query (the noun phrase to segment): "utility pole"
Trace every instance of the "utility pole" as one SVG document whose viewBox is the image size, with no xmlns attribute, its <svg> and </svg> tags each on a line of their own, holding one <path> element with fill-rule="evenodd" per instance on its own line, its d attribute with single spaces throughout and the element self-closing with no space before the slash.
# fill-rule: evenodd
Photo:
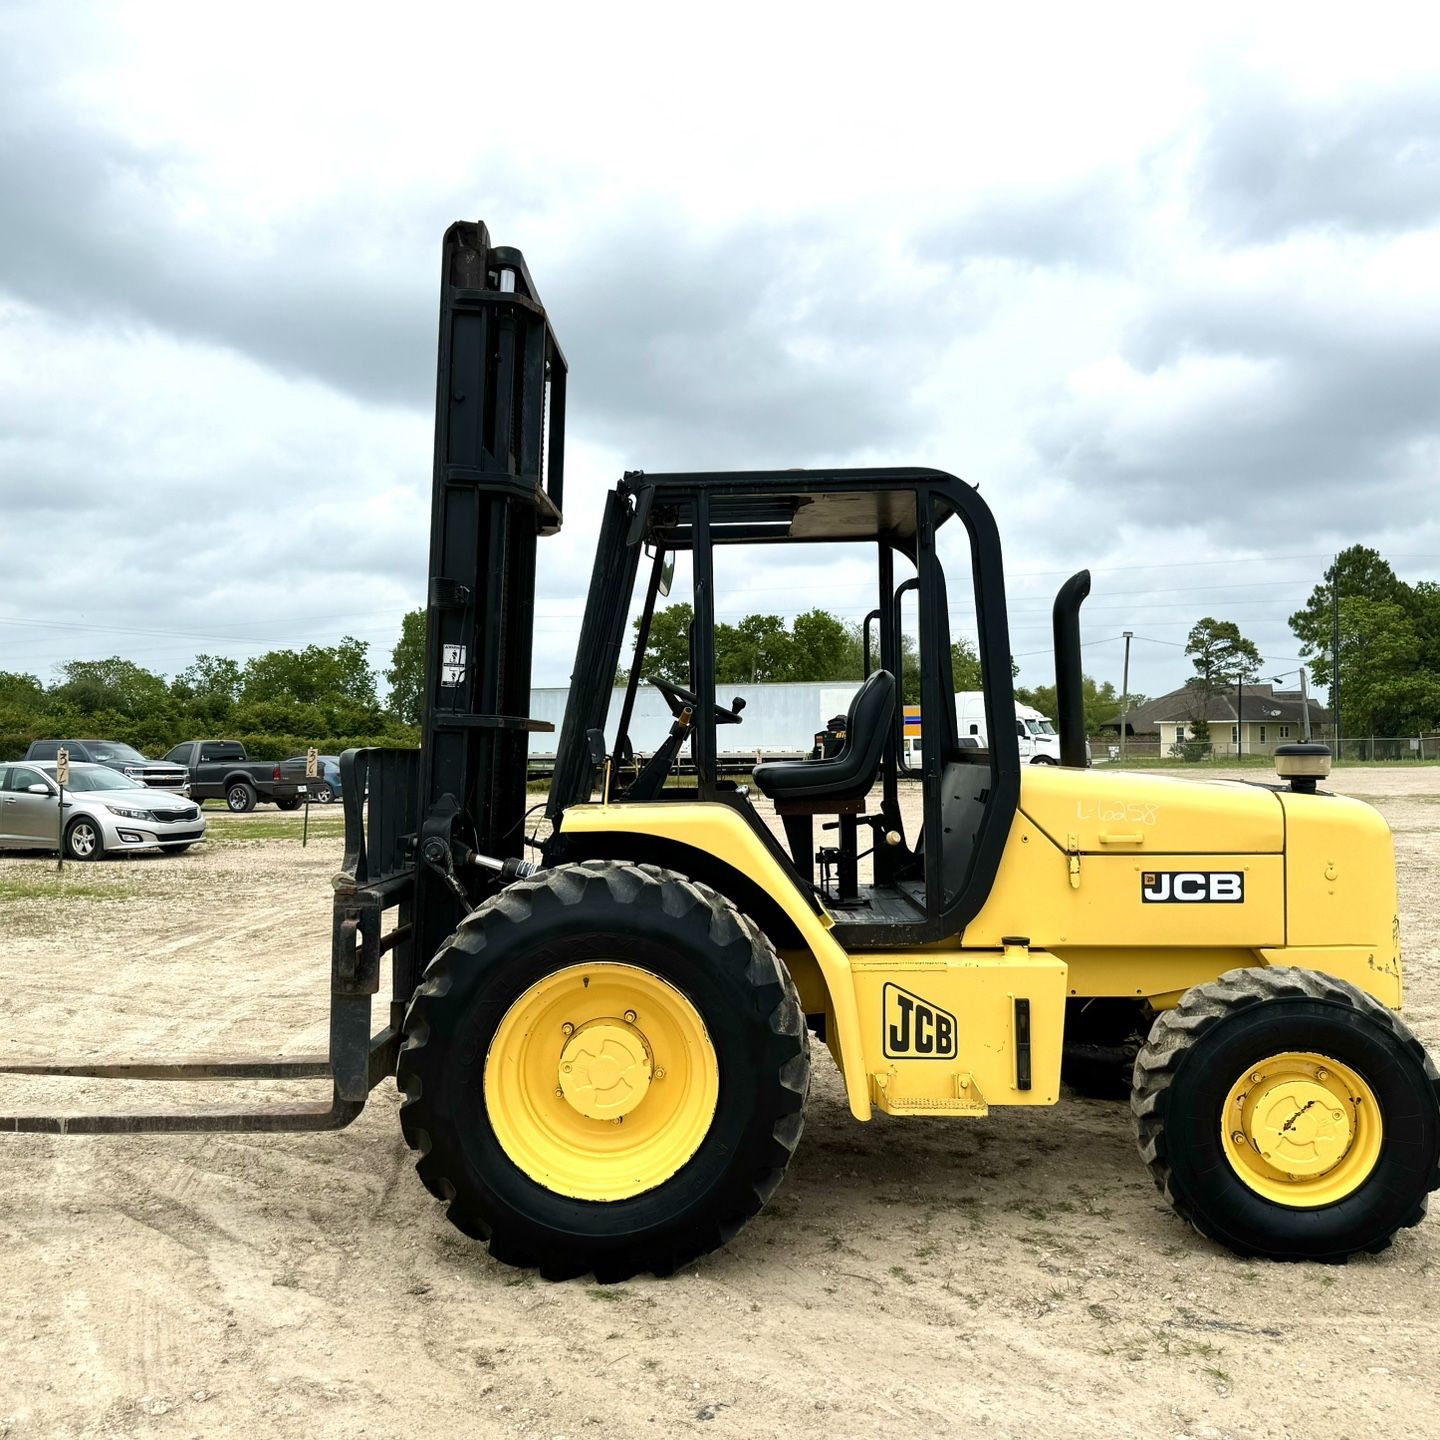
<svg viewBox="0 0 1440 1440">
<path fill-rule="evenodd" d="M 1332 680 L 1330 696 L 1334 731 L 1335 757 L 1338 762 L 1340 755 L 1340 634 L 1340 596 L 1339 591 L 1340 557 L 1336 554 L 1332 572 Z"/>
<path fill-rule="evenodd" d="M 1243 758 L 1243 671 L 1237 674 L 1236 682 L 1237 686 L 1236 726 L 1237 746 L 1237 758 Z"/>
<path fill-rule="evenodd" d="M 1121 751 L 1122 766 L 1126 760 L 1128 746 L 1127 746 L 1129 710 L 1128 674 L 1129 670 L 1131 641 L 1134 633 L 1127 630 L 1122 632 L 1125 644 L 1122 685 L 1123 696 L 1122 702 Z"/>
<path fill-rule="evenodd" d="M 1306 744 L 1310 744 L 1310 687 L 1305 678 L 1305 668 L 1302 664 L 1300 668 L 1300 733 Z"/>
</svg>

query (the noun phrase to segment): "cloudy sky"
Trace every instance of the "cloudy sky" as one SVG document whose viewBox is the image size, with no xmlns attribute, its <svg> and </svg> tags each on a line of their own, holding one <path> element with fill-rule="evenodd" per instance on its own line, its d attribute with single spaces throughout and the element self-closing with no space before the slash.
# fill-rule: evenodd
<svg viewBox="0 0 1440 1440">
<path fill-rule="evenodd" d="M 516 25 L 517 7 L 0 6 L 0 668 L 48 676 L 61 661 L 119 654 L 172 674 L 198 651 L 236 655 L 360 635 L 382 668 L 404 611 L 424 599 L 439 237 L 452 219 L 484 218 L 497 242 L 523 248 L 571 363 L 566 530 L 543 549 L 536 682 L 567 678 L 601 496 L 623 470 L 888 463 L 937 464 L 981 485 L 1004 534 L 1021 683 L 1049 681 L 1049 597 L 1067 572 L 1092 568 L 1086 670 L 1119 683 L 1122 629 L 1134 630 L 1133 688 L 1155 695 L 1183 680 L 1185 632 L 1203 614 L 1235 619 L 1281 673 L 1298 654 L 1286 623 L 1337 547 L 1376 544 L 1406 579 L 1440 578 L 1440 28 L 1423 9 L 1270 9 L 1265 24 L 1208 6 L 1176 28 L 1171 7 L 1030 9 L 1015 23 L 976 7 L 550 7 L 544 23 Z M 721 613 L 796 612 L 818 602 L 856 618 L 872 604 L 860 567 L 842 560 L 777 568 L 739 560 L 722 572 Z"/>
</svg>

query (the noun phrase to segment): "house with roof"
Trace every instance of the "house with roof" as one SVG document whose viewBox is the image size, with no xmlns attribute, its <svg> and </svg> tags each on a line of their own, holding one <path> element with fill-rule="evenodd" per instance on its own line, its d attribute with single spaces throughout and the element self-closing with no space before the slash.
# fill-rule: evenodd
<svg viewBox="0 0 1440 1440">
<path fill-rule="evenodd" d="M 1128 715 L 1127 736 L 1167 756 L 1173 745 L 1194 738 L 1196 723 L 1203 718 L 1207 722 L 1214 755 L 1271 754 L 1277 745 L 1303 740 L 1303 719 L 1307 702 L 1298 690 L 1276 690 L 1272 683 L 1235 687 L 1207 697 L 1190 684 L 1133 708 Z M 1329 712 L 1312 697 L 1307 700 L 1313 738 L 1322 738 L 1330 722 Z M 1101 735 L 1120 735 L 1122 717 L 1118 713 L 1099 727 Z"/>
</svg>

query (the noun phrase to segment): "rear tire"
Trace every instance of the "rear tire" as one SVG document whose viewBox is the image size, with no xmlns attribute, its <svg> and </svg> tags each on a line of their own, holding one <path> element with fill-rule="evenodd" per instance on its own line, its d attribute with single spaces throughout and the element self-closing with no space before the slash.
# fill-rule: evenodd
<svg viewBox="0 0 1440 1440">
<path fill-rule="evenodd" d="M 234 813 L 247 813 L 254 810 L 258 797 L 255 788 L 248 783 L 241 781 L 227 787 L 226 802 L 230 811 Z"/>
<path fill-rule="evenodd" d="M 495 1258 L 559 1280 L 592 1271 L 601 1282 L 620 1281 L 642 1270 L 664 1275 L 727 1242 L 763 1205 L 780 1181 L 800 1136 L 809 1079 L 808 1037 L 794 984 L 766 937 L 728 901 L 704 885 L 653 866 L 591 861 L 557 867 L 513 884 L 473 913 L 433 959 L 407 1013 L 396 1078 L 405 1095 L 400 1118 L 421 1179 L 462 1233 L 487 1241 Z M 709 1109 L 677 1111 L 696 1132 L 668 1173 L 647 1188 L 618 1186 L 612 1199 L 575 1198 L 592 1173 L 599 1174 L 624 1138 L 643 1133 L 649 1106 L 670 1102 L 682 1065 L 687 1086 L 702 1070 L 648 1033 L 655 1080 L 631 1114 L 632 1131 L 612 1130 L 615 1121 L 578 1119 L 552 1073 L 543 1084 L 517 1085 L 534 1053 L 511 1054 L 515 1043 L 538 1046 L 543 1065 L 561 1065 L 565 1040 L 553 1014 L 516 1043 L 513 1014 L 525 1012 L 535 993 L 573 994 L 579 1029 L 612 1021 L 587 1019 L 576 977 L 592 966 L 646 977 L 643 984 L 680 994 L 710 1056 Z M 562 1168 L 569 1144 L 581 1177 L 552 1183 L 512 1154 L 517 1114 L 543 1148 L 551 1124 L 565 1135 L 553 1152 Z M 679 1120 L 626 1163 L 644 1173 L 681 1127 Z M 637 1026 L 645 1030 L 647 1004 L 640 1001 Z"/>
<path fill-rule="evenodd" d="M 65 858 L 81 862 L 97 861 L 104 857 L 105 851 L 103 834 L 98 823 L 87 816 L 79 816 L 70 822 L 64 833 Z"/>
<path fill-rule="evenodd" d="M 1397 1016 L 1354 985 L 1302 968 L 1241 969 L 1188 991 L 1176 1008 L 1159 1016 L 1136 1062 L 1132 1106 L 1140 1150 L 1158 1187 L 1182 1219 L 1237 1253 L 1281 1260 L 1345 1261 L 1351 1254 L 1383 1251 L 1399 1229 L 1416 1224 L 1425 1216 L 1429 1192 L 1440 1186 L 1440 1080 L 1422 1045 Z M 1329 1114 L 1349 1141 L 1337 1141 L 1334 1155 L 1317 1161 L 1323 1143 L 1301 1133 Z M 1350 1098 L 1331 1099 L 1314 1077 L 1333 1081 L 1343 1074 Z M 1248 1100 L 1255 1107 L 1253 1135 L 1242 1129 Z M 1280 1084 L 1287 1065 L 1298 1078 Z"/>
<path fill-rule="evenodd" d="M 335 798 L 334 789 L 327 783 L 323 782 L 311 790 L 311 797 L 313 801 L 322 804 L 331 804 Z"/>
</svg>

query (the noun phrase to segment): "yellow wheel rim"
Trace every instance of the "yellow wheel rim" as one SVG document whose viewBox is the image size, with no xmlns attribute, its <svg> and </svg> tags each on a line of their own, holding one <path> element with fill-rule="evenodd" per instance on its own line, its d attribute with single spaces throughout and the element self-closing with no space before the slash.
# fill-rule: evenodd
<svg viewBox="0 0 1440 1440">
<path fill-rule="evenodd" d="M 509 1008 L 492 1038 L 484 1068 L 484 1091 L 489 1122 L 504 1152 L 526 1175 L 553 1192 L 585 1200 L 617 1202 L 652 1189 L 676 1173 L 698 1149 L 713 1122 L 719 1094 L 718 1062 L 703 1020 L 689 999 L 670 983 L 639 967 L 613 961 L 569 966 L 532 985 Z"/>
<path fill-rule="evenodd" d="M 1374 1092 L 1358 1071 L 1334 1059 L 1307 1052 L 1285 1052 L 1258 1062 L 1236 1081 L 1226 1099 L 1221 1120 L 1222 1144 L 1231 1167 L 1248 1187 L 1268 1200 L 1294 1207 L 1313 1208 L 1335 1203 L 1358 1190 L 1377 1165 L 1383 1137 L 1383 1121 Z"/>
</svg>

